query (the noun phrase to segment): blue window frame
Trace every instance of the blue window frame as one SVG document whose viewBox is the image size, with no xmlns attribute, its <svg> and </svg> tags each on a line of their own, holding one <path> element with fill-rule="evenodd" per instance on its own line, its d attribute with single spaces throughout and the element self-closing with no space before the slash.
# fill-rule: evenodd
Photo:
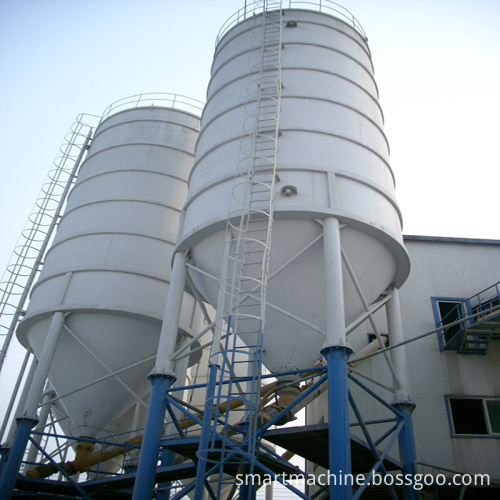
<svg viewBox="0 0 500 500">
<path fill-rule="evenodd" d="M 464 298 L 452 297 L 431 297 L 433 311 L 436 328 L 456 321 L 463 317 L 469 312 L 468 309 L 470 305 Z M 460 341 L 459 334 L 461 327 L 460 325 L 455 325 L 442 330 L 437 333 L 439 345 L 440 349 L 458 349 Z"/>
</svg>

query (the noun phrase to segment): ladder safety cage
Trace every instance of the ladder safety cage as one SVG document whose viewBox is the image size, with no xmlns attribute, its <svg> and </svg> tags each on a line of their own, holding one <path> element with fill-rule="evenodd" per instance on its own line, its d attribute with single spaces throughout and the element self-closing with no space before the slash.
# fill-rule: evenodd
<svg viewBox="0 0 500 500">
<path fill-rule="evenodd" d="M 216 327 L 220 330 L 214 337 L 211 362 L 218 370 L 215 387 L 206 391 L 214 395 L 205 403 L 214 409 L 210 423 L 204 422 L 204 426 L 210 425 L 208 445 L 206 449 L 200 444 L 198 456 L 202 474 L 217 467 L 218 480 L 215 495 L 219 498 L 223 489 L 235 483 L 224 471 L 224 466 L 237 467 L 246 473 L 253 473 L 255 463 L 248 457 L 258 457 L 259 442 L 258 431 L 262 424 L 259 413 L 262 366 L 261 352 L 266 325 L 265 315 L 267 285 L 272 232 L 282 82 L 281 76 L 282 16 L 281 1 L 255 2 L 263 15 L 254 19 L 262 25 L 256 29 L 250 52 L 249 77 L 239 154 L 235 167 L 235 176 L 229 213 L 238 212 L 238 217 L 231 219 L 228 215 L 224 252 L 228 270 L 221 276 L 218 311 L 222 311 L 222 319 Z M 237 380 L 242 376 L 246 377 L 245 383 Z"/>
<path fill-rule="evenodd" d="M 79 114 L 64 139 L 54 163 L 43 186 L 39 197 L 17 244 L 10 262 L 0 283 L 0 342 L 2 346 L 0 353 L 0 373 L 17 325 L 24 312 L 23 309 L 32 287 L 42 267 L 44 256 L 52 239 L 68 194 L 75 180 L 84 155 L 90 144 L 94 130 L 105 120 L 118 112 L 139 107 L 157 106 L 182 110 L 198 114 L 203 108 L 204 104 L 200 101 L 182 95 L 169 93 L 143 93 L 121 99 L 108 106 L 100 116 L 86 113 Z"/>
<path fill-rule="evenodd" d="M 11 261 L 7 267 L 0 285 L 0 339 L 2 343 L 0 354 L 0 373 L 17 325 L 24 313 L 23 309 L 35 280 L 42 269 L 44 257 L 53 236 L 69 191 L 74 182 L 85 152 L 88 148 L 94 126 L 98 117 L 93 115 L 80 114 L 65 137 L 60 149 L 60 153 L 56 158 L 38 199 L 16 246 Z"/>
</svg>

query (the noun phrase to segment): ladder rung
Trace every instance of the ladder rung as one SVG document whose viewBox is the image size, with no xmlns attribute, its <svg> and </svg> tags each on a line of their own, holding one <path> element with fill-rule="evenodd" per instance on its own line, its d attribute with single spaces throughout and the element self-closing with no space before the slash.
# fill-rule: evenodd
<svg viewBox="0 0 500 500">
<path fill-rule="evenodd" d="M 271 173 L 274 169 L 274 163 L 273 159 L 267 159 L 269 160 L 264 162 L 265 158 L 255 157 L 254 170 L 255 173 L 263 174 L 264 173 Z"/>
<path fill-rule="evenodd" d="M 262 215 L 261 218 L 257 218 L 257 217 L 250 220 L 250 222 L 254 223 L 258 222 L 262 222 L 267 221 L 269 220 L 269 216 L 267 214 L 266 216 Z"/>
<path fill-rule="evenodd" d="M 254 113 L 255 141 L 253 153 L 249 158 L 250 162 L 249 180 L 250 200 L 246 209 L 245 224 L 239 235 L 243 244 L 237 279 L 238 283 L 236 292 L 241 302 L 234 314 L 234 331 L 241 337 L 249 339 L 257 354 L 247 354 L 257 360 L 261 346 L 258 340 L 262 334 L 261 327 L 263 318 L 259 318 L 261 302 L 260 297 L 265 296 L 266 280 L 262 273 L 269 249 L 268 245 L 272 223 L 272 208 L 270 204 L 274 196 L 273 187 L 276 165 L 276 141 L 279 134 L 278 124 L 281 83 L 280 78 L 280 51 L 282 46 L 281 31 L 282 13 L 280 7 L 277 3 L 277 11 L 267 11 L 264 17 L 264 35 L 260 40 L 262 51 L 260 66 L 260 78 L 253 80 L 259 87 L 258 106 Z M 229 386 L 227 391 L 235 398 L 246 398 L 237 387 Z M 232 367 L 224 376 L 229 379 L 235 375 Z M 249 360 L 233 359 L 234 366 Z M 256 297 L 247 297 L 243 300 L 248 292 Z M 265 209 L 257 209 L 261 205 Z"/>
<path fill-rule="evenodd" d="M 276 65 L 273 65 L 269 66 L 263 66 L 262 68 L 262 72 L 268 72 L 276 70 L 277 66 Z"/>
<path fill-rule="evenodd" d="M 252 225 L 247 229 L 247 232 L 253 234 L 253 233 L 264 232 L 267 236 L 268 224 L 269 218 L 264 219 L 260 221 L 252 221 Z M 264 223 L 260 225 L 263 227 L 257 227 L 257 222 L 261 222 Z"/>
<path fill-rule="evenodd" d="M 270 198 L 271 190 L 269 185 L 269 189 L 264 190 L 254 191 L 252 193 L 252 200 L 255 201 L 268 201 Z"/>
<path fill-rule="evenodd" d="M 267 238 L 268 232 L 266 227 L 266 230 L 261 230 L 252 232 L 253 236 L 255 239 L 259 239 L 259 238 L 263 240 L 266 238 Z M 261 233 L 263 234 L 260 234 Z"/>
<path fill-rule="evenodd" d="M 265 193 L 270 194 L 272 187 L 272 180 L 271 176 L 267 175 L 267 171 L 264 176 L 264 173 L 258 174 L 261 178 L 260 180 L 256 180 L 252 181 L 254 189 L 251 190 L 253 194 Z"/>
</svg>

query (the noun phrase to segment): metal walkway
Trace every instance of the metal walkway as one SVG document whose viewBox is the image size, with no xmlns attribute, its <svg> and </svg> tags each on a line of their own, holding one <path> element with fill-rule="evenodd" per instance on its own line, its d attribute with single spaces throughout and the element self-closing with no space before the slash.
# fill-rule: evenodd
<svg viewBox="0 0 500 500">
<path fill-rule="evenodd" d="M 84 481 L 79 483 L 82 493 L 78 494 L 70 483 L 66 481 L 29 478 L 25 476 L 19 476 L 13 498 L 33 498 L 32 494 L 39 494 L 41 498 L 57 497 L 69 500 L 85 498 L 108 500 L 130 500 L 136 476 L 136 471 L 111 477 Z M 295 452 L 321 467 L 328 469 L 328 424 L 313 425 L 272 430 L 266 434 L 266 440 Z M 172 440 L 168 446 L 173 452 L 188 458 L 185 462 L 170 466 L 157 467 L 155 481 L 161 485 L 169 482 L 194 479 L 196 472 L 195 461 L 199 438 L 184 439 Z M 373 461 L 372 453 L 366 443 L 357 438 L 351 437 L 351 449 L 353 460 L 353 474 L 368 474 Z M 282 477 L 295 477 L 305 474 L 299 469 L 284 463 L 269 455 L 259 457 L 261 462 Z M 466 488 L 465 498 L 480 498 L 486 500 L 496 500 L 500 494 L 500 486 L 494 485 L 490 487 L 470 486 Z M 448 485 L 426 485 L 421 492 L 438 492 L 439 499 L 448 500 L 456 500 L 460 493 L 460 488 Z M 367 488 L 362 498 L 368 500 L 376 500 L 389 498 L 386 487 L 373 485 Z M 386 457 L 384 464 L 386 470 L 399 472 L 402 466 L 396 461 Z M 403 497 L 402 487 L 394 487 L 395 493 L 398 499 Z M 234 475 L 239 471 L 234 466 L 230 472 Z"/>
<path fill-rule="evenodd" d="M 441 350 L 455 350 L 461 354 L 486 354 L 491 341 L 495 339 L 500 339 L 500 281 L 456 305 L 442 320 L 439 325 L 440 329 L 439 336 L 442 346 Z"/>
</svg>

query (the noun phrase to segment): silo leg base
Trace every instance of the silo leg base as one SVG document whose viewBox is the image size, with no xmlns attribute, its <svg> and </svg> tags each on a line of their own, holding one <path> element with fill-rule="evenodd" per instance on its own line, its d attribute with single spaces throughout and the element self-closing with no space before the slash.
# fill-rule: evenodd
<svg viewBox="0 0 500 500">
<path fill-rule="evenodd" d="M 38 423 L 37 419 L 21 417 L 17 419 L 18 426 L 11 450 L 8 453 L 7 459 L 2 471 L 0 482 L 0 491 L 2 494 L 2 498 L 10 498 L 13 493 L 26 447 L 33 427 Z"/>
<path fill-rule="evenodd" d="M 144 435 L 141 450 L 133 495 L 133 500 L 143 500 L 147 498 L 152 498 L 160 444 L 163 431 L 164 419 L 166 408 L 166 392 L 175 380 L 174 376 L 161 374 L 156 374 L 149 377 L 152 385 L 152 389 Z"/>
<path fill-rule="evenodd" d="M 205 408 L 203 418 L 203 423 L 198 454 L 198 461 L 195 485 L 195 489 L 194 496 L 195 500 L 203 498 L 205 485 L 208 450 L 208 445 L 212 423 L 213 415 L 213 407 L 217 378 L 218 365 L 210 364 L 209 369 L 209 376 L 205 399 Z"/>
<path fill-rule="evenodd" d="M 393 405 L 394 408 L 403 414 L 403 417 L 398 417 L 398 419 L 403 421 L 404 425 L 399 435 L 399 441 L 400 451 L 403 467 L 403 474 L 405 479 L 404 492 L 404 500 L 417 500 L 417 493 L 414 487 L 414 481 L 405 481 L 409 477 L 414 478 L 415 472 L 416 452 L 412 421 L 412 414 L 415 407 L 414 403 L 398 403 Z"/>
<path fill-rule="evenodd" d="M 330 498 L 337 500 L 350 500 L 352 496 L 352 483 L 344 479 L 351 477 L 351 461 L 348 401 L 347 370 L 347 362 L 353 350 L 345 346 L 332 346 L 321 349 L 321 353 L 327 361 L 328 385 L 328 411 L 329 433 L 329 472 Z"/>
</svg>

